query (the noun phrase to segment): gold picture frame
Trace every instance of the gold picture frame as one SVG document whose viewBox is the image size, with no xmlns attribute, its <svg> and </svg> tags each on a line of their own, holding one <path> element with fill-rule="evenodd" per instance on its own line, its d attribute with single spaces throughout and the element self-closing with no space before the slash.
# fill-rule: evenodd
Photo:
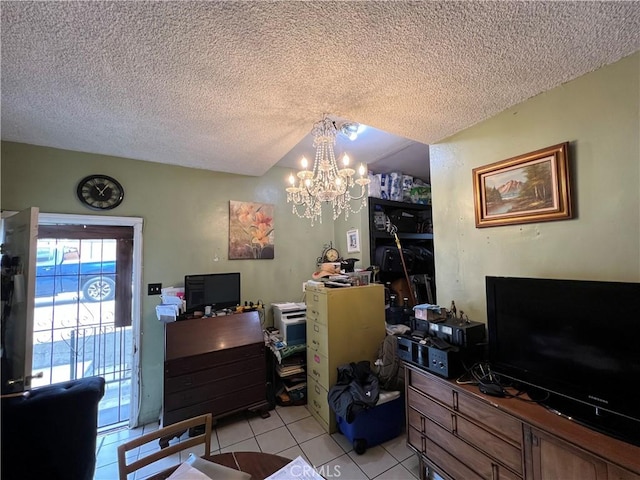
<svg viewBox="0 0 640 480">
<path fill-rule="evenodd" d="M 559 220 L 573 218 L 569 172 L 569 142 L 563 143 L 473 169 L 473 183 L 475 203 L 476 228 Z"/>
</svg>

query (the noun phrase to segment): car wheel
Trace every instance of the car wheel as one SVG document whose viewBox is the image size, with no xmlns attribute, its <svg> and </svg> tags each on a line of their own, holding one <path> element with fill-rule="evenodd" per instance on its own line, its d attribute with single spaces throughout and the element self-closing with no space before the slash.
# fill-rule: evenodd
<svg viewBox="0 0 640 480">
<path fill-rule="evenodd" d="M 112 279 L 104 277 L 95 277 L 86 282 L 83 287 L 83 296 L 85 300 L 95 302 L 112 300 L 115 296 L 115 283 Z"/>
</svg>

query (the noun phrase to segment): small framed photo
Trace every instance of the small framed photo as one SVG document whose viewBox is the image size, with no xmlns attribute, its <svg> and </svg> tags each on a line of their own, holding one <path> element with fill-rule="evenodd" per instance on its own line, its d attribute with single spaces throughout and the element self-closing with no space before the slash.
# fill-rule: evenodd
<svg viewBox="0 0 640 480">
<path fill-rule="evenodd" d="M 475 201 L 475 219 L 477 228 L 568 219 L 572 218 L 568 149 L 570 144 L 567 142 L 473 169 L 473 185 Z"/>
<path fill-rule="evenodd" d="M 360 252 L 360 244 L 359 229 L 353 229 L 348 231 L 347 232 L 347 253 L 353 253 Z"/>
</svg>

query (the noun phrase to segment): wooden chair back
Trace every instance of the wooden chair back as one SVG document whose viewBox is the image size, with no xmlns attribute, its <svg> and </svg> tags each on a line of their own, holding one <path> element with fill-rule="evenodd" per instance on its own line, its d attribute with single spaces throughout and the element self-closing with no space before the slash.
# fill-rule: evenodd
<svg viewBox="0 0 640 480">
<path fill-rule="evenodd" d="M 118 467 L 120 480 L 127 480 L 127 475 L 164 458 L 204 443 L 204 455 L 210 454 L 211 448 L 212 420 L 212 414 L 209 413 L 182 421 L 159 429 L 126 442 L 118 446 Z M 146 444 L 156 441 L 160 443 L 161 439 L 165 442 L 174 436 L 178 437 L 183 433 L 188 430 L 201 428 L 204 424 L 204 433 L 193 436 L 174 444 L 148 454 L 143 457 L 139 455 L 137 459 L 127 463 L 127 452 Z"/>
</svg>

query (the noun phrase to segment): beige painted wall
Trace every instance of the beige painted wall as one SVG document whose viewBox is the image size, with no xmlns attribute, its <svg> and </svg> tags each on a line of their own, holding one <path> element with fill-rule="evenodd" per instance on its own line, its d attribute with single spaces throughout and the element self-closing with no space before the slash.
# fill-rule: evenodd
<svg viewBox="0 0 640 480">
<path fill-rule="evenodd" d="M 627 58 L 535 97 L 492 118 L 432 146 L 430 150 L 435 242 L 435 260 L 439 302 L 446 307 L 453 299 L 473 320 L 486 321 L 484 275 L 542 277 L 622 281 L 640 281 L 640 52 Z M 570 220 L 479 229 L 475 227 L 472 169 L 569 140 L 576 217 Z"/>
<path fill-rule="evenodd" d="M 7 210 L 20 210 L 34 205 L 47 213 L 96 214 L 81 205 L 75 195 L 76 183 L 87 174 L 105 173 L 119 180 L 125 188 L 124 203 L 106 215 L 140 217 L 144 218 L 143 235 L 143 274 L 141 366 L 142 372 L 140 423 L 146 423 L 157 419 L 161 408 L 164 343 L 164 327 L 155 317 L 155 307 L 159 302 L 157 298 L 146 296 L 146 284 L 160 281 L 164 286 L 182 285 L 184 274 L 241 271 L 243 299 L 255 301 L 259 299 L 267 303 L 287 301 L 303 301 L 302 282 L 310 277 L 324 244 L 334 240 L 334 227 L 331 221 L 311 227 L 309 221 L 300 219 L 292 214 L 284 192 L 288 170 L 274 168 L 261 178 L 217 173 L 203 170 L 177 167 L 162 164 L 3 142 L 2 147 L 2 207 Z M 227 260 L 229 199 L 275 204 L 275 260 Z M 267 325 L 273 321 L 268 314 Z"/>
</svg>

